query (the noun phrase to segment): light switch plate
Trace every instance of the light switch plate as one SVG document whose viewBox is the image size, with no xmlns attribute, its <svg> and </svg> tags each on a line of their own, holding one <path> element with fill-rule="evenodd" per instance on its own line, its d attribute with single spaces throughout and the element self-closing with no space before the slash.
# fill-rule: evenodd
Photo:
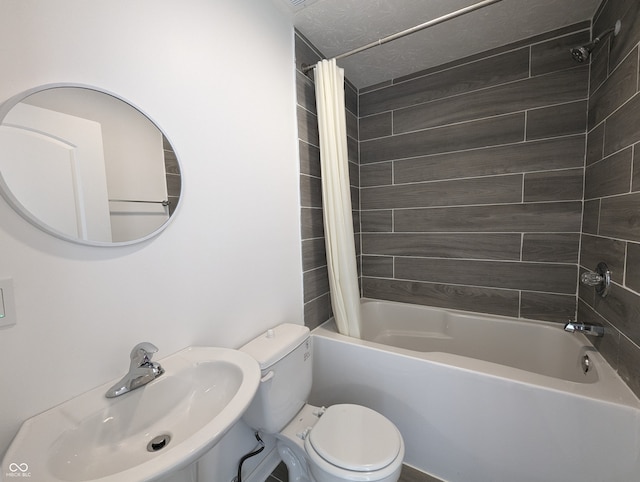
<svg viewBox="0 0 640 482">
<path fill-rule="evenodd" d="M 7 326 L 11 326 L 16 324 L 16 318 L 14 298 L 13 283 L 13 279 L 0 279 L 0 327 Z"/>
</svg>

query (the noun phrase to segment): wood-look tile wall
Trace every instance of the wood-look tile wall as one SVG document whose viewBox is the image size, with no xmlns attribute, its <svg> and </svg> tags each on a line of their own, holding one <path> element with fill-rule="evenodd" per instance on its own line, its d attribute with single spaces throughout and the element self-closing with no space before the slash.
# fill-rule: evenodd
<svg viewBox="0 0 640 482">
<path fill-rule="evenodd" d="M 606 336 L 595 341 L 597 347 L 636 393 L 640 395 L 640 256 L 640 153 L 640 5 L 634 0 L 605 0 L 594 18 L 595 35 L 622 19 L 623 30 L 612 43 L 610 38 L 594 52 L 591 65 L 578 66 L 568 57 L 568 48 L 590 41 L 590 23 L 578 24 L 461 61 L 359 91 L 347 84 L 347 109 L 352 195 L 355 227 L 363 296 L 543 320 L 563 322 L 576 318 L 576 289 L 578 293 L 577 319 L 606 326 Z M 296 32 L 297 81 L 305 322 L 312 329 L 331 317 L 321 205 L 319 152 L 313 77 L 301 74 L 301 64 L 313 64 L 322 56 Z M 577 273 L 594 267 L 605 260 L 613 272 L 613 290 L 607 299 L 596 298 L 594 290 L 577 284 Z"/>
<path fill-rule="evenodd" d="M 605 337 L 595 340 L 597 347 L 633 390 L 640 396 L 640 141 L 640 93 L 639 89 L 640 21 L 640 4 L 635 0 L 605 0 L 594 18 L 593 34 L 597 35 L 620 20 L 623 26 L 619 35 L 602 43 L 592 54 L 585 181 L 585 203 L 580 261 L 580 271 L 595 269 L 600 260 L 606 262 L 612 272 L 613 285 L 610 294 L 604 299 L 596 296 L 594 288 L 579 286 L 578 316 L 582 321 L 605 325 Z"/>
<path fill-rule="evenodd" d="M 360 156 L 363 296 L 367 297 L 559 322 L 576 319 L 577 266 L 580 241 L 589 78 L 589 67 L 575 63 L 569 54 L 570 47 L 590 41 L 588 21 L 465 60 L 360 91 Z"/>
<path fill-rule="evenodd" d="M 181 192 L 181 174 L 176 155 L 171 145 L 163 134 L 163 148 L 166 177 L 168 199 L 169 203 L 169 215 L 173 214 L 177 206 Z"/>
<path fill-rule="evenodd" d="M 305 307 L 304 312 L 305 324 L 312 329 L 332 317 L 325 247 L 322 206 L 321 177 L 318 130 L 313 72 L 308 75 L 302 73 L 302 64 L 312 65 L 324 57 L 300 34 L 296 32 L 295 43 L 297 74 L 297 104 L 299 139 L 302 242 L 304 298 Z M 356 250 L 360 258 L 359 228 L 360 224 L 358 215 L 359 197 L 357 90 L 346 81 L 345 94 L 350 176 L 352 204 L 354 209 L 354 231 L 356 235 Z"/>
</svg>

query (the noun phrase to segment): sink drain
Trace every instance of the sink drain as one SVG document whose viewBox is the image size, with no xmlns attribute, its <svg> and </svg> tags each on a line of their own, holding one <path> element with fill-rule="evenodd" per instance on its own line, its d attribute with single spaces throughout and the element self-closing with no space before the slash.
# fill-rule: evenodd
<svg viewBox="0 0 640 482">
<path fill-rule="evenodd" d="M 584 355 L 582 358 L 581 363 L 582 369 L 584 374 L 588 373 L 591 368 L 591 362 L 589 357 L 587 356 L 589 355 Z"/>
<path fill-rule="evenodd" d="M 160 450 L 167 446 L 171 440 L 171 436 L 168 434 L 165 434 L 154 437 L 148 444 L 146 449 L 150 452 L 155 452 Z"/>
</svg>

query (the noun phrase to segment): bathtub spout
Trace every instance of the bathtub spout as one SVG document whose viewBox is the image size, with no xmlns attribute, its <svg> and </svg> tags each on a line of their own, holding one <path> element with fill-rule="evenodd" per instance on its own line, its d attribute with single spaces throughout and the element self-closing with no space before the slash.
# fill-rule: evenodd
<svg viewBox="0 0 640 482">
<path fill-rule="evenodd" d="M 590 324 L 569 322 L 564 326 L 564 330 L 571 333 L 576 332 L 584 333 L 586 335 L 601 337 L 604 335 L 604 327 Z"/>
</svg>

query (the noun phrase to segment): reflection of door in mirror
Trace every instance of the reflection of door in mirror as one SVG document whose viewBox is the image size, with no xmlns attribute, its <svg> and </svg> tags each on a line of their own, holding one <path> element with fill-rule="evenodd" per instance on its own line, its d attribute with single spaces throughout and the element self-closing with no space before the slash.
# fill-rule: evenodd
<svg viewBox="0 0 640 482">
<path fill-rule="evenodd" d="M 108 242 L 112 241 L 109 207 L 107 200 L 107 185 L 101 127 L 98 123 L 82 118 L 25 104 L 17 104 L 7 116 L 0 130 L 0 149 L 3 153 L 0 168 L 7 184 L 13 193 L 30 212 L 52 228 L 62 233 L 79 239 Z"/>
</svg>

